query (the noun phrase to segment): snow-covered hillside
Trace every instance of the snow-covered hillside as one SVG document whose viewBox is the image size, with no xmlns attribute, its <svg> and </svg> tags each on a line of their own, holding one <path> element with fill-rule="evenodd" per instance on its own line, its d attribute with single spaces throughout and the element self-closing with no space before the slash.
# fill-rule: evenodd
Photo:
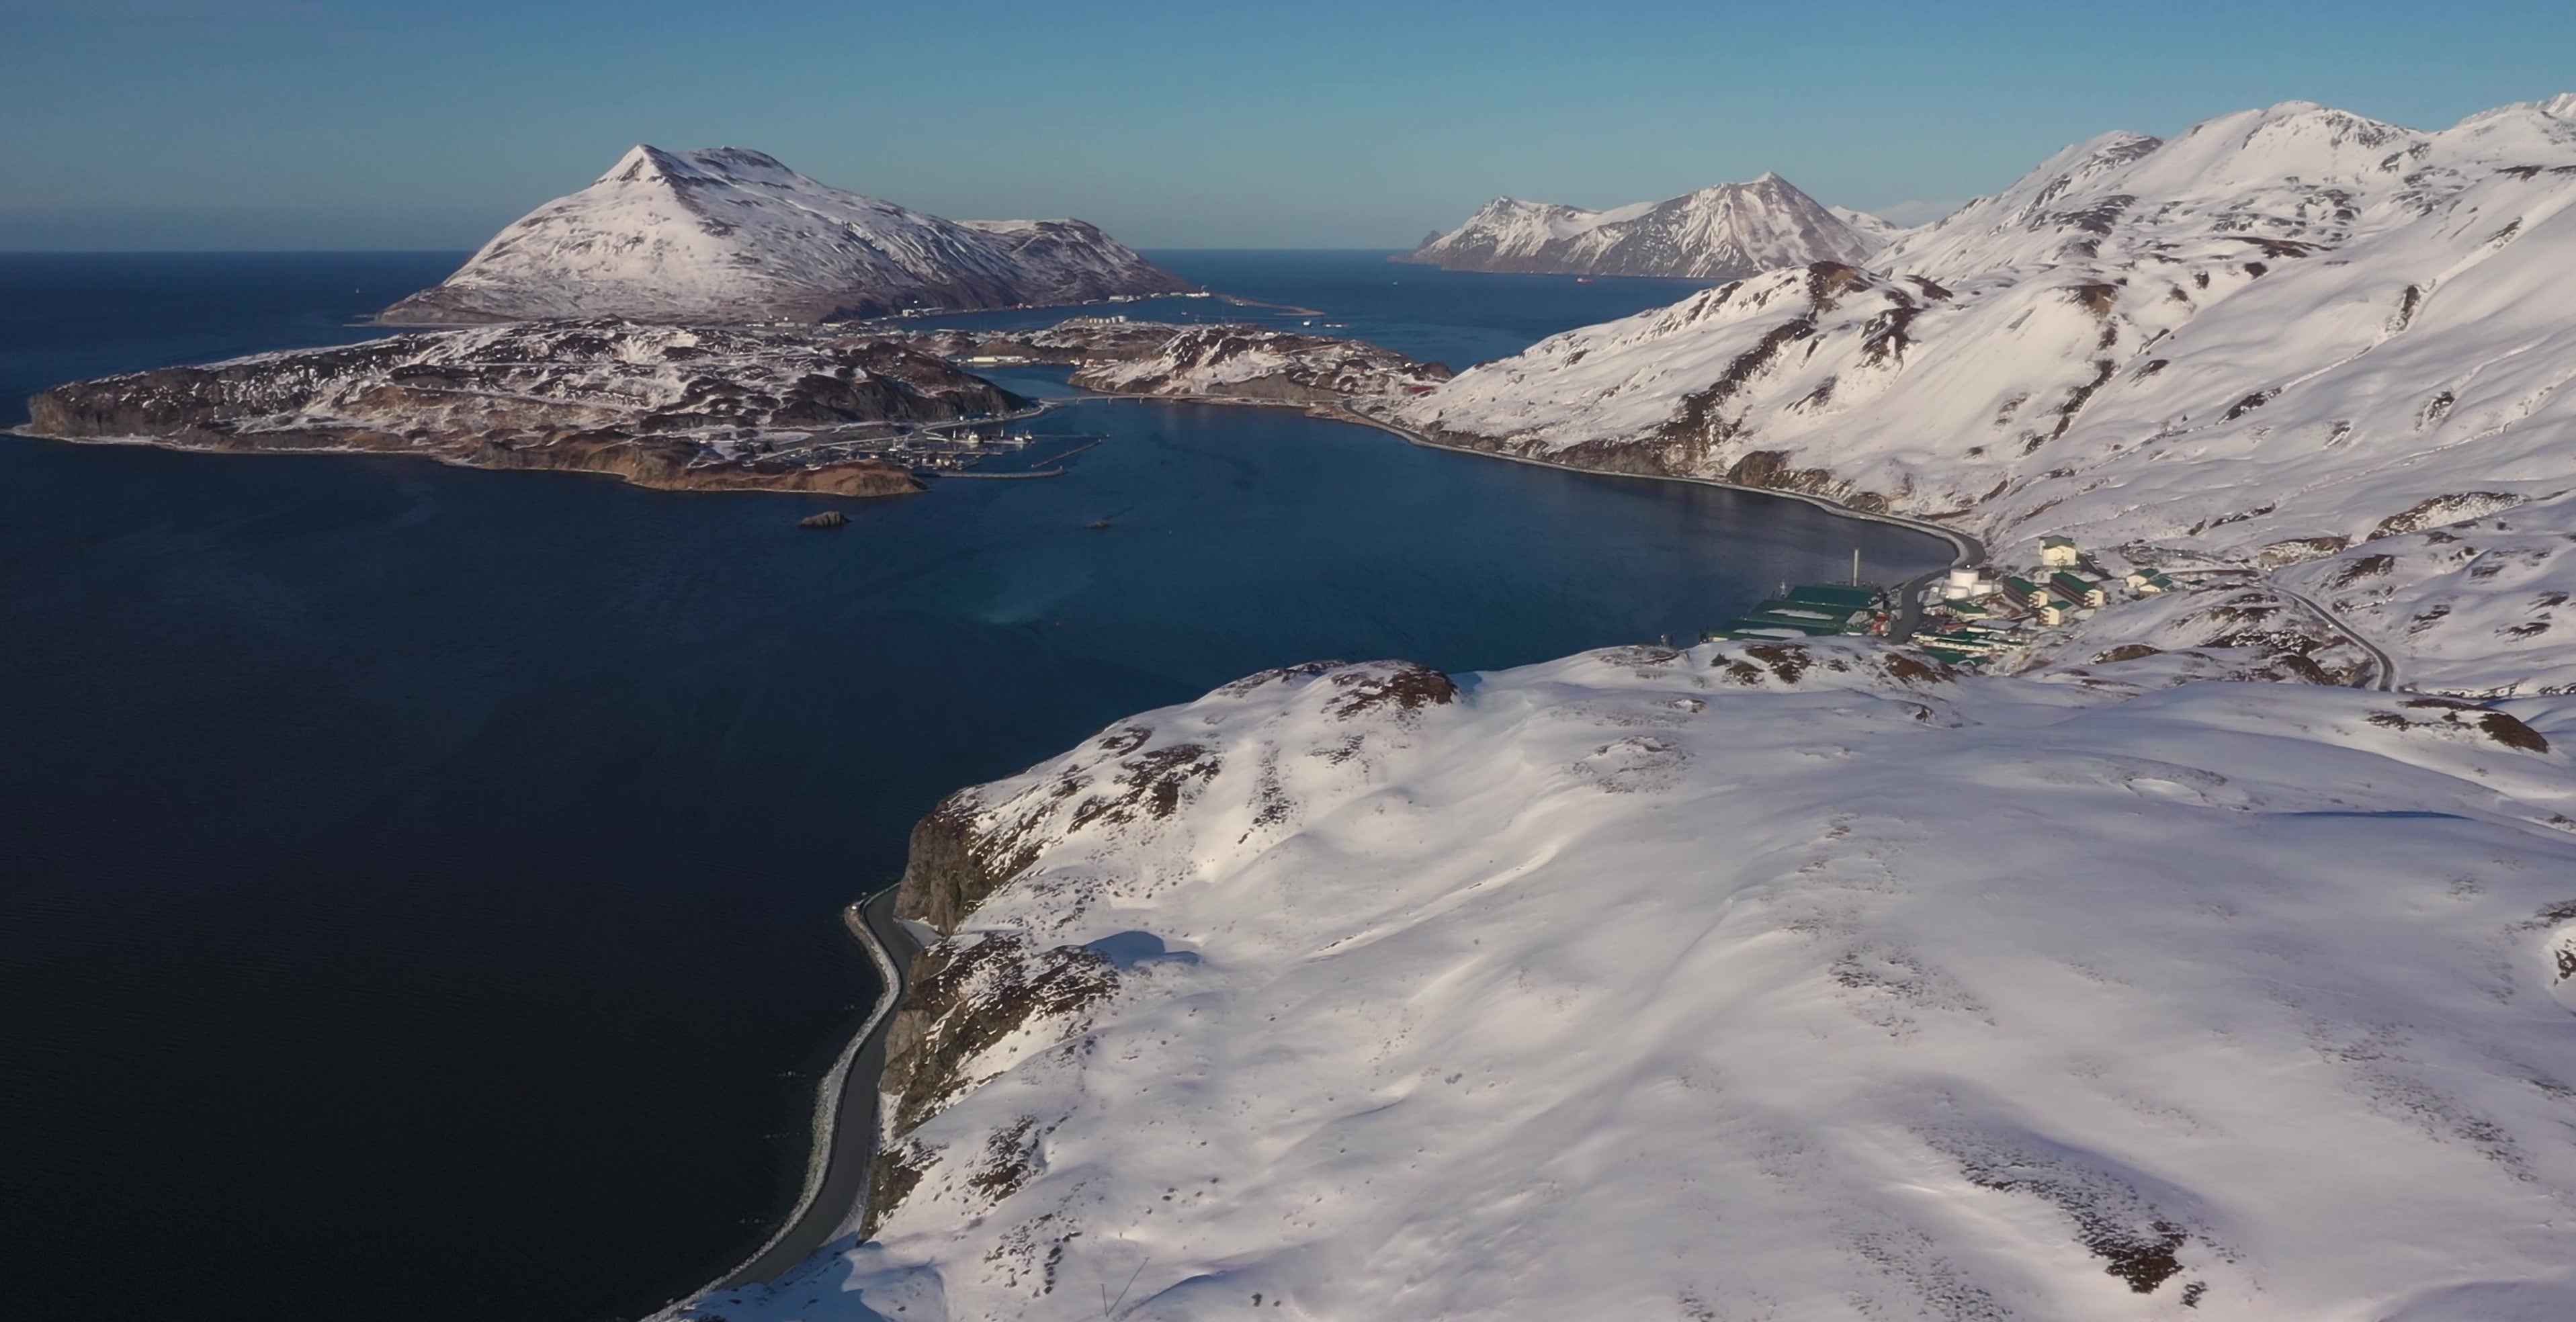
<svg viewBox="0 0 2576 1322">
<path fill-rule="evenodd" d="M 2200 556 L 2271 565 L 2324 555 L 2360 541 L 2576 488 L 2576 302 L 2576 95 L 2485 112 L 2442 132 L 2419 132 L 2300 102 L 2205 122 L 2172 142 L 2118 133 L 2067 149 L 2000 195 L 1975 202 L 1868 259 L 1769 272 L 1623 321 L 1572 332 L 1468 373 L 1404 410 L 1404 420 L 1457 443 L 1579 464 L 1711 476 L 1825 492 L 1861 503 L 1962 520 L 2001 544 L 2049 531 L 2095 543 L 2187 547 Z"/>
<path fill-rule="evenodd" d="M 1620 650 L 1460 680 L 1396 663 L 1291 668 L 1121 723 L 1065 756 L 950 801 L 918 831 L 903 907 L 951 934 L 920 963 L 886 1078 L 897 1142 L 881 1171 L 874 1244 L 831 1249 L 767 1290 L 704 1297 L 692 1311 L 725 1318 L 1544 1319 L 2556 1319 L 2576 1314 L 2576 854 L 2565 698 L 2492 710 L 2400 694 L 2243 682 L 2132 692 L 2087 678 L 1965 678 L 1861 642 Z"/>
<path fill-rule="evenodd" d="M 1081 220 L 950 221 L 820 184 L 759 152 L 729 147 L 676 153 L 638 145 L 589 188 L 548 203 L 501 231 L 449 279 L 386 310 L 382 319 L 402 325 L 606 316 L 664 322 L 827 321 L 921 308 L 958 309 L 1079 303 L 1113 296 L 1185 291 L 1191 287 Z"/>
<path fill-rule="evenodd" d="M 1474 271 L 1667 277 L 1721 280 L 1818 261 L 1860 262 L 1900 231 L 1870 216 L 1825 207 L 1777 175 L 1768 173 L 1750 182 L 1721 184 L 1676 198 L 1600 211 L 1498 197 L 1454 231 L 1433 236 L 1400 260 Z"/>
<path fill-rule="evenodd" d="M 2408 659 L 2410 679 L 2421 685 L 2472 694 L 2576 692 L 2576 614 L 2562 609 L 2576 594 L 2576 495 L 2517 505 L 2500 496 L 2447 510 L 2437 525 L 2364 542 L 2333 557 L 2285 568 L 2275 577 L 2329 607 Z"/>
</svg>

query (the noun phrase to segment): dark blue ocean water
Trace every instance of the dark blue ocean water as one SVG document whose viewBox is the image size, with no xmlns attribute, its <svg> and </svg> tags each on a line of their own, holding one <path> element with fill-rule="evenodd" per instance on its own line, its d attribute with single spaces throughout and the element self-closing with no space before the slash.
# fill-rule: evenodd
<svg viewBox="0 0 2576 1322">
<path fill-rule="evenodd" d="M 1185 699 L 1251 670 L 1322 656 L 1405 656 L 1454 670 L 1503 666 L 1690 629 L 1738 610 L 1775 581 L 1841 574 L 1854 543 L 1892 575 L 1947 559 L 1927 540 L 1755 496 L 1554 472 L 1415 449 L 1382 434 L 1261 410 L 1117 402 L 1048 415 L 1050 428 L 1110 435 L 1062 480 L 945 483 L 922 496 L 850 503 L 842 532 L 797 531 L 807 497 L 652 493 L 591 476 L 463 471 L 394 458 L 205 456 L 0 439 L 0 1131 L 0 1241 L 11 1245 L 10 1302 L 33 1317 L 584 1319 L 640 1312 L 734 1261 L 791 1199 L 801 1168 L 805 1089 L 874 991 L 834 914 L 899 873 L 907 827 L 950 789 L 1017 770 L 1130 712 Z M 453 256 L 0 258 L 0 396 L 70 376 L 355 337 L 345 321 L 443 273 Z M 1190 276 L 1315 309 L 1418 353 L 1482 356 L 1623 307 L 1572 281 L 1443 279 L 1344 255 L 1169 255 Z"/>
</svg>

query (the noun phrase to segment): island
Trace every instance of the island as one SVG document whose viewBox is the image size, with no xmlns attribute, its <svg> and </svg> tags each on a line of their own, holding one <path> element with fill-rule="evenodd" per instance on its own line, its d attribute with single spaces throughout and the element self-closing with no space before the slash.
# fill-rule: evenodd
<svg viewBox="0 0 2576 1322">
<path fill-rule="evenodd" d="M 165 368 L 58 386 L 32 398 L 26 435 L 70 441 L 143 443 L 178 449 L 237 453 L 336 452 L 415 455 L 461 466 L 609 473 L 646 487 L 679 490 L 766 490 L 873 496 L 922 490 L 916 462 L 954 449 L 940 425 L 1013 416 L 1031 403 L 900 339 L 784 328 L 685 328 L 617 320 L 541 322 L 397 336 L 346 346 L 259 355 L 203 366 Z"/>
</svg>

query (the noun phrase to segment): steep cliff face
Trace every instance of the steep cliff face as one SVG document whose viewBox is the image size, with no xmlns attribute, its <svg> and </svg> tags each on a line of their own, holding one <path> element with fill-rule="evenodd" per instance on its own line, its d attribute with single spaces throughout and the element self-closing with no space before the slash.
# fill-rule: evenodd
<svg viewBox="0 0 2576 1322">
<path fill-rule="evenodd" d="M 1436 234 L 1398 260 L 1471 271 L 1659 277 L 1722 280 L 1818 261 L 1860 262 L 1884 245 L 1893 228 L 1872 218 L 1825 207 L 1774 173 L 1749 182 L 1722 184 L 1666 201 L 1599 211 L 1499 197 L 1454 231 Z"/>
<path fill-rule="evenodd" d="M 899 341 L 742 330 L 690 330 L 612 321 L 542 323 L 390 338 L 337 348 L 261 355 L 202 367 L 171 368 L 56 387 L 30 400 L 31 432 L 66 439 L 143 440 L 174 447 L 236 451 L 345 450 L 416 454 L 468 466 L 605 471 L 648 486 L 684 489 L 773 489 L 868 495 L 920 489 L 902 466 L 830 448 L 834 434 L 1004 413 L 1026 402 Z"/>
<path fill-rule="evenodd" d="M 2230 659 L 2299 655 L 2242 601 L 2208 648 L 1979 678 L 1861 640 L 1622 648 L 1461 680 L 1399 663 L 1295 666 L 1125 721 L 1055 760 L 951 799 L 919 833 L 904 908 L 947 934 L 922 958 L 887 1076 L 892 1126 L 860 1248 L 839 1247 L 774 1291 L 726 1297 L 726 1318 L 1227 1317 L 1378 1319 L 1857 1315 L 1898 1319 L 2551 1316 L 2568 1308 L 2576 1154 L 2563 1139 L 2576 1077 L 2576 827 L 2569 824 L 2571 699 L 2478 702 L 2259 680 Z"/>
<path fill-rule="evenodd" d="M 1192 288 L 1084 221 L 1072 220 L 950 221 L 820 184 L 759 152 L 732 147 L 676 153 L 639 145 L 587 189 L 548 203 L 504 229 L 447 280 L 384 311 L 382 319 L 393 324 L 456 324 L 576 317 L 615 317 L 667 323 L 817 322 L 886 314 L 914 308 L 961 309 L 1080 303 L 1117 295 L 1180 292 Z"/>
</svg>

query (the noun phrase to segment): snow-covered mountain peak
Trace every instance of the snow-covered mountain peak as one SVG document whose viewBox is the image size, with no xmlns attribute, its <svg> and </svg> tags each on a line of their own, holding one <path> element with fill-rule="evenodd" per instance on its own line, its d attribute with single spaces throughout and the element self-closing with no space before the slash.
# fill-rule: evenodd
<svg viewBox="0 0 2576 1322">
<path fill-rule="evenodd" d="M 637 144 L 622 156 L 611 169 L 595 180 L 595 184 L 630 183 L 667 180 L 675 170 L 682 168 L 671 154 L 648 144 Z"/>
<path fill-rule="evenodd" d="M 2427 135 L 2310 102 L 2292 101 L 2204 121 L 2162 147 L 2136 179 L 2149 194 L 2194 187 L 2368 179 L 2395 173 L 2426 143 Z"/>
<path fill-rule="evenodd" d="M 822 321 L 922 308 L 976 308 L 1087 302 L 1113 295 L 1177 292 L 1191 288 L 1093 227 L 1078 221 L 954 222 L 820 183 L 764 153 L 736 146 L 677 152 L 639 143 L 587 188 L 547 203 L 503 230 L 443 284 L 387 309 L 385 320 L 409 323 L 483 322 L 602 316 L 661 322 Z"/>
<path fill-rule="evenodd" d="M 2566 455 L 2576 351 L 2564 312 L 2576 293 L 2576 125 L 2538 102 L 2489 112 L 2437 133 L 2408 129 L 2303 102 L 2215 118 L 2170 141 L 2115 133 L 2066 149 L 2011 185 L 1857 263 L 1772 272 L 1624 321 L 1568 333 L 1462 375 L 1399 411 L 1415 427 L 1513 454 L 1798 487 L 1956 518 L 2000 537 L 2067 531 L 2104 544 L 2182 542 L 2241 561 L 2299 559 L 2355 544 L 2479 499 L 2537 502 L 2576 487 Z"/>
<path fill-rule="evenodd" d="M 2548 164 L 2576 157 L 2576 92 L 2541 101 L 2519 103 L 2469 116 L 2453 127 L 2434 136 L 2438 154 L 2448 158 L 2482 159 L 2505 164 Z"/>
<path fill-rule="evenodd" d="M 1879 249 L 1886 228 L 1877 221 L 1861 227 L 1819 203 L 1774 172 L 1749 181 L 1722 183 L 1664 200 L 1597 211 L 1499 196 L 1454 231 L 1433 236 L 1403 260 L 1463 270 L 1725 279 L 1822 260 L 1854 262 Z"/>
</svg>

